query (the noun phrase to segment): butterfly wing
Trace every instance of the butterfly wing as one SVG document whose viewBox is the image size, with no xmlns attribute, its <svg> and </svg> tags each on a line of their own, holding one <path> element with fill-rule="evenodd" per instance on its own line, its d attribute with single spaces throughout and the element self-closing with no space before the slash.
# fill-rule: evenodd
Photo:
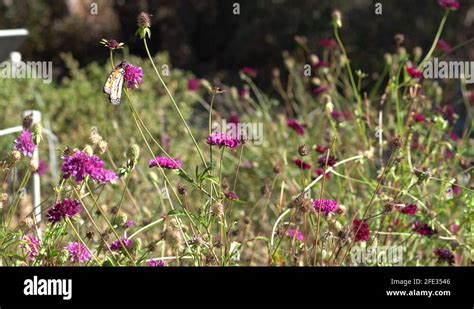
<svg viewBox="0 0 474 309">
<path fill-rule="evenodd" d="M 116 105 L 120 104 L 122 91 L 122 85 L 123 87 L 125 69 L 121 66 L 116 67 L 109 75 L 103 89 L 104 93 L 108 94 L 109 100 L 112 104 Z"/>
</svg>

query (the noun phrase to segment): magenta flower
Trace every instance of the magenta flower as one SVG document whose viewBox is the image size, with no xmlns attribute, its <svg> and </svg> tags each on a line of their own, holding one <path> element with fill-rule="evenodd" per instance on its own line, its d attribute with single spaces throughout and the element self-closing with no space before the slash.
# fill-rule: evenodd
<svg viewBox="0 0 474 309">
<path fill-rule="evenodd" d="M 313 89 L 313 94 L 317 96 L 318 95 L 322 94 L 323 93 L 327 90 L 327 87 L 321 86 Z"/>
<path fill-rule="evenodd" d="M 149 266 L 152 267 L 163 267 L 165 266 L 165 262 L 162 260 L 155 260 L 153 259 L 149 261 Z"/>
<path fill-rule="evenodd" d="M 253 78 L 257 77 L 257 70 L 253 69 L 255 68 L 248 67 L 244 67 L 242 70 L 243 73 L 248 76 Z"/>
<path fill-rule="evenodd" d="M 88 175 L 95 181 L 101 183 L 114 182 L 117 180 L 117 176 L 115 173 L 104 168 L 104 162 L 98 157 L 94 155 L 91 156 L 84 152 L 80 151 L 76 151 L 73 155 L 65 155 L 63 158 L 63 164 L 61 169 L 63 173 L 63 178 L 66 179 L 70 177 L 74 177 L 77 182 L 81 182 Z"/>
<path fill-rule="evenodd" d="M 149 161 L 149 166 L 150 168 L 159 166 L 163 168 L 170 169 L 180 169 L 182 166 L 182 162 L 179 160 L 175 158 L 171 158 L 158 156 L 158 157 Z"/>
<path fill-rule="evenodd" d="M 450 54 L 452 51 L 452 49 L 450 45 L 445 41 L 441 39 L 439 39 L 439 41 L 437 43 L 437 48 L 439 48 L 443 50 L 446 54 Z"/>
<path fill-rule="evenodd" d="M 233 111 L 227 120 L 228 124 L 229 123 L 237 124 L 240 123 L 240 118 L 238 114 L 234 112 Z"/>
<path fill-rule="evenodd" d="M 48 210 L 47 217 L 50 222 L 54 223 L 58 222 L 67 217 L 71 218 L 77 214 L 79 214 L 82 210 L 81 204 L 77 201 L 69 198 L 65 198 L 65 199 L 57 203 L 51 208 Z"/>
<path fill-rule="evenodd" d="M 124 225 L 125 228 L 130 228 L 134 226 L 135 226 L 135 222 L 132 220 L 130 219 L 126 221 Z"/>
<path fill-rule="evenodd" d="M 423 73 L 419 70 L 413 67 L 407 67 L 407 72 L 413 79 L 417 79 L 422 77 L 423 75 Z"/>
<path fill-rule="evenodd" d="M 91 258 L 91 254 L 87 248 L 86 246 L 81 243 L 77 242 L 70 242 L 65 248 L 68 252 L 70 259 L 71 263 L 84 263 L 90 260 Z"/>
<path fill-rule="evenodd" d="M 317 168 L 315 171 L 315 172 L 318 177 L 324 174 L 324 170 L 320 168 Z M 330 173 L 327 173 L 325 174 L 325 178 L 328 182 L 331 178 L 331 174 Z"/>
<path fill-rule="evenodd" d="M 302 242 L 304 241 L 304 235 L 301 231 L 293 229 L 288 229 L 287 234 L 287 236 L 293 239 L 295 239 Z"/>
<path fill-rule="evenodd" d="M 337 43 L 334 39 L 321 39 L 319 42 L 320 47 L 330 49 L 337 49 L 339 47 Z"/>
<path fill-rule="evenodd" d="M 460 7 L 460 5 L 458 1 L 456 0 L 439 0 L 438 3 L 440 6 L 446 9 L 453 10 L 458 10 Z"/>
<path fill-rule="evenodd" d="M 240 141 L 227 135 L 223 133 L 213 133 L 207 137 L 207 144 L 212 145 L 216 145 L 220 147 L 225 147 L 229 148 L 233 150 L 237 147 L 240 142 Z"/>
<path fill-rule="evenodd" d="M 338 207 L 337 201 L 331 200 L 321 199 L 323 200 L 315 200 L 313 201 L 313 205 L 314 209 L 318 212 L 323 212 L 326 216 L 330 214 L 330 213 L 334 213 L 337 211 Z"/>
<path fill-rule="evenodd" d="M 41 245 L 40 241 L 36 238 L 31 236 L 23 236 L 21 240 L 22 242 L 23 243 L 19 246 L 22 248 L 23 252 L 27 254 L 29 260 L 34 261 L 39 254 L 40 248 L 41 250 Z"/>
<path fill-rule="evenodd" d="M 124 67 L 125 70 L 124 79 L 127 83 L 127 88 L 131 89 L 135 87 L 136 88 L 140 87 L 139 86 L 143 81 L 143 69 L 140 67 L 135 67 L 134 65 L 130 64 L 125 64 Z"/>
<path fill-rule="evenodd" d="M 104 45 L 111 50 L 119 49 L 121 47 L 119 43 L 119 42 L 114 39 L 111 39 L 107 41 Z"/>
<path fill-rule="evenodd" d="M 239 197 L 235 192 L 231 191 L 226 191 L 224 194 L 227 199 L 232 200 L 239 200 Z"/>
<path fill-rule="evenodd" d="M 400 212 L 407 215 L 412 216 L 416 215 L 417 209 L 417 205 L 413 204 L 410 204 L 400 209 Z"/>
<path fill-rule="evenodd" d="M 448 249 L 447 249 L 438 248 L 433 251 L 434 253 L 438 258 L 438 262 L 446 262 L 450 265 L 453 265 L 455 261 L 454 256 L 454 254 Z"/>
<path fill-rule="evenodd" d="M 305 132 L 304 126 L 295 120 L 293 119 L 288 119 L 287 121 L 287 125 L 295 131 L 298 135 L 303 136 Z"/>
<path fill-rule="evenodd" d="M 412 229 L 412 230 L 420 235 L 425 236 L 431 236 L 436 233 L 436 231 L 432 229 L 429 225 L 420 221 L 417 221 L 413 224 Z"/>
<path fill-rule="evenodd" d="M 37 172 L 40 176 L 44 176 L 47 172 L 48 171 L 48 167 L 47 163 L 43 160 L 39 160 L 38 163 L 38 168 Z"/>
<path fill-rule="evenodd" d="M 250 97 L 250 93 L 248 89 L 247 88 L 243 88 L 239 90 L 239 96 L 241 100 L 245 100 L 249 98 Z"/>
<path fill-rule="evenodd" d="M 293 161 L 296 166 L 303 170 L 309 170 L 311 167 L 311 165 L 299 159 L 296 159 Z"/>
<path fill-rule="evenodd" d="M 122 246 L 121 243 L 117 240 L 110 245 L 110 249 L 113 251 L 118 251 L 122 250 Z M 122 242 L 124 246 L 128 249 L 132 247 L 133 243 L 133 241 L 129 239 L 125 238 L 122 238 Z"/>
<path fill-rule="evenodd" d="M 422 114 L 415 114 L 414 117 L 415 122 L 424 122 L 426 121 L 426 117 Z"/>
<path fill-rule="evenodd" d="M 355 234 L 355 241 L 359 242 L 360 241 L 368 241 L 370 236 L 370 229 L 368 224 L 367 224 L 366 220 L 362 220 L 356 219 L 353 222 L 352 230 Z"/>
<path fill-rule="evenodd" d="M 192 78 L 187 80 L 187 87 L 188 91 L 195 92 L 197 92 L 199 89 L 201 84 L 201 80 L 200 79 Z"/>
<path fill-rule="evenodd" d="M 316 145 L 315 150 L 317 152 L 321 154 L 327 153 L 326 152 L 329 148 L 325 146 L 320 145 Z"/>
<path fill-rule="evenodd" d="M 331 167 L 335 167 L 334 166 L 337 162 L 337 158 L 331 155 L 327 158 L 327 165 Z M 318 159 L 318 163 L 321 168 L 324 168 L 326 164 L 326 155 L 322 156 Z"/>
<path fill-rule="evenodd" d="M 32 134 L 29 130 L 24 130 L 20 135 L 20 136 L 15 139 L 15 149 L 20 152 L 25 156 L 32 157 L 35 150 L 37 146 L 34 143 L 32 138 Z"/>
</svg>

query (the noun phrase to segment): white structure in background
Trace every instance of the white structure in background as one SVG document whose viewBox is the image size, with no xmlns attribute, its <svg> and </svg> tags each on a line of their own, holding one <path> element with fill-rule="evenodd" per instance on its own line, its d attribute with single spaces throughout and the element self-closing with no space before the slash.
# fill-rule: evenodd
<svg viewBox="0 0 474 309">
<path fill-rule="evenodd" d="M 41 231 L 39 228 L 42 218 L 41 199 L 40 176 L 38 173 L 34 173 L 32 177 L 33 205 L 35 221 L 37 226 L 38 236 L 41 237 Z M 47 138 L 49 153 L 50 170 L 53 181 L 56 183 L 58 182 L 58 177 L 57 164 L 55 152 L 56 146 L 58 142 L 57 138 L 50 129 L 44 127 L 43 133 Z M 28 115 L 32 115 L 32 124 L 41 123 L 41 112 L 34 110 L 27 110 L 22 113 L 22 119 Z M 0 137 L 7 135 L 21 132 L 23 130 L 23 126 L 17 126 L 11 128 L 0 130 Z M 32 159 L 39 160 L 39 152 L 38 148 L 34 151 Z"/>
</svg>

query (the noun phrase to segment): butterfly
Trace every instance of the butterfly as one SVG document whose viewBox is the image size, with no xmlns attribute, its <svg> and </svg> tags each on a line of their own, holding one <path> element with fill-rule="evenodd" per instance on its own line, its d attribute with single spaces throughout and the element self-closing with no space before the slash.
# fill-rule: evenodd
<svg viewBox="0 0 474 309">
<path fill-rule="evenodd" d="M 124 83 L 125 66 L 126 62 L 121 62 L 112 70 L 107 79 L 104 86 L 103 91 L 109 96 L 109 100 L 112 104 L 116 105 L 120 104 L 122 92 L 123 83 Z"/>
</svg>

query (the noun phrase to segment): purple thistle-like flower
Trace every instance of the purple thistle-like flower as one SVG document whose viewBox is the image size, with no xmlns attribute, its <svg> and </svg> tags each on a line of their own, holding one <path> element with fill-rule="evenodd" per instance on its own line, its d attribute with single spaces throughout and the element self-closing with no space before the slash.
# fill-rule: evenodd
<svg viewBox="0 0 474 309">
<path fill-rule="evenodd" d="M 130 228 L 134 226 L 135 226 L 135 222 L 132 220 L 130 219 L 126 221 L 124 225 L 125 228 Z"/>
<path fill-rule="evenodd" d="M 20 246 L 23 250 L 23 252 L 27 254 L 29 260 L 34 261 L 38 255 L 41 248 L 41 244 L 39 240 L 37 238 L 30 236 L 23 236 L 22 238 L 22 242 L 23 242 Z"/>
<path fill-rule="evenodd" d="M 188 91 L 194 92 L 198 91 L 201 84 L 201 80 L 200 79 L 192 78 L 187 80 L 187 87 Z"/>
<path fill-rule="evenodd" d="M 302 125 L 295 120 L 293 119 L 288 119 L 287 121 L 287 125 L 295 131 L 298 135 L 303 136 L 305 132 L 303 125 Z"/>
<path fill-rule="evenodd" d="M 122 246 L 120 242 L 117 240 L 110 245 L 110 249 L 113 251 L 117 251 L 122 250 Z M 122 242 L 124 246 L 128 249 L 133 245 L 133 241 L 131 240 L 126 238 L 122 238 Z"/>
<path fill-rule="evenodd" d="M 331 213 L 335 213 L 337 211 L 338 207 L 337 201 L 331 200 L 321 199 L 323 200 L 315 200 L 313 201 L 313 205 L 314 209 L 318 212 L 323 212 L 326 216 Z"/>
<path fill-rule="evenodd" d="M 143 70 L 141 67 L 137 67 L 131 64 L 125 64 L 124 68 L 125 70 L 124 79 L 127 83 L 127 88 L 131 89 L 132 88 L 138 88 L 139 86 L 143 81 Z"/>
<path fill-rule="evenodd" d="M 237 147 L 240 142 L 240 141 L 227 135 L 223 133 L 213 133 L 207 137 L 207 144 L 212 145 L 216 145 L 220 147 L 225 147 L 229 148 L 233 150 Z"/>
<path fill-rule="evenodd" d="M 94 180 L 100 183 L 114 182 L 117 180 L 117 176 L 115 173 L 104 168 L 104 162 L 98 157 L 94 155 L 91 156 L 84 152 L 80 151 L 76 151 L 75 153 L 69 156 L 63 156 L 63 164 L 61 169 L 63 173 L 63 178 L 66 179 L 70 177 L 74 177 L 77 182 L 81 182 L 88 175 Z"/>
<path fill-rule="evenodd" d="M 423 77 L 423 72 L 419 70 L 414 67 L 407 67 L 407 73 L 414 79 L 415 79 Z"/>
<path fill-rule="evenodd" d="M 460 7 L 460 5 L 458 1 L 456 0 L 439 0 L 438 3 L 440 6 L 446 9 L 453 10 L 458 10 Z"/>
<path fill-rule="evenodd" d="M 298 167 L 303 170 L 309 170 L 311 167 L 311 165 L 299 159 L 295 159 L 294 161 L 293 159 L 294 164 Z"/>
<path fill-rule="evenodd" d="M 24 130 L 15 140 L 15 149 L 20 152 L 25 156 L 32 157 L 35 150 L 37 146 L 34 143 L 32 138 L 32 134 L 29 130 Z"/>
<path fill-rule="evenodd" d="M 436 233 L 436 231 L 432 229 L 429 225 L 420 221 L 416 221 L 413 225 L 412 230 L 420 235 L 425 236 L 431 236 Z"/>
<path fill-rule="evenodd" d="M 417 205 L 413 204 L 409 204 L 401 209 L 400 210 L 401 213 L 412 216 L 416 215 L 417 209 Z"/>
<path fill-rule="evenodd" d="M 149 262 L 149 266 L 152 267 L 163 267 L 165 266 L 165 262 L 162 260 L 150 260 Z"/>
<path fill-rule="evenodd" d="M 366 221 L 367 220 L 363 220 L 355 219 L 353 222 L 352 230 L 355 234 L 355 241 L 368 241 L 370 236 L 370 230 L 369 226 Z"/>
<path fill-rule="evenodd" d="M 175 158 L 171 158 L 158 156 L 158 157 L 149 161 L 149 166 L 150 168 L 159 166 L 163 168 L 170 169 L 180 169 L 182 166 L 182 162 L 179 160 Z"/>
<path fill-rule="evenodd" d="M 239 200 L 239 197 L 235 192 L 231 191 L 226 191 L 224 194 L 227 199 L 232 200 Z"/>
<path fill-rule="evenodd" d="M 450 45 L 445 41 L 441 39 L 439 39 L 437 43 L 437 48 L 441 48 L 446 54 L 450 54 L 452 51 L 452 49 Z"/>
<path fill-rule="evenodd" d="M 81 204 L 77 201 L 69 198 L 65 198 L 65 199 L 57 203 L 50 209 L 48 211 L 47 215 L 48 219 L 51 223 L 55 223 L 67 217 L 70 218 L 81 212 L 82 210 Z"/>
<path fill-rule="evenodd" d="M 242 70 L 242 72 L 248 76 L 253 78 L 257 77 L 257 70 L 253 68 L 249 67 L 244 67 Z"/>
<path fill-rule="evenodd" d="M 38 167 L 37 172 L 40 176 L 44 176 L 47 173 L 48 169 L 48 164 L 43 160 L 39 160 L 38 163 Z"/>
<path fill-rule="evenodd" d="M 65 248 L 68 252 L 70 259 L 71 263 L 84 263 L 90 260 L 91 258 L 91 254 L 87 248 L 86 246 L 81 243 L 77 242 L 70 242 Z"/>
<path fill-rule="evenodd" d="M 454 254 L 448 249 L 447 249 L 438 248 L 434 250 L 434 254 L 438 257 L 438 262 L 442 262 L 444 261 L 448 263 L 449 265 L 453 265 L 455 261 Z"/>
<path fill-rule="evenodd" d="M 331 155 L 330 155 L 327 160 L 327 165 L 331 167 L 335 167 L 334 166 L 337 162 L 337 158 Z M 326 156 L 324 155 L 319 158 L 318 163 L 321 168 L 324 168 L 326 164 Z"/>
<path fill-rule="evenodd" d="M 289 229 L 287 232 L 287 236 L 288 236 L 293 239 L 294 238 L 302 242 L 304 241 L 304 236 L 303 232 L 300 231 L 295 229 Z"/>
</svg>

